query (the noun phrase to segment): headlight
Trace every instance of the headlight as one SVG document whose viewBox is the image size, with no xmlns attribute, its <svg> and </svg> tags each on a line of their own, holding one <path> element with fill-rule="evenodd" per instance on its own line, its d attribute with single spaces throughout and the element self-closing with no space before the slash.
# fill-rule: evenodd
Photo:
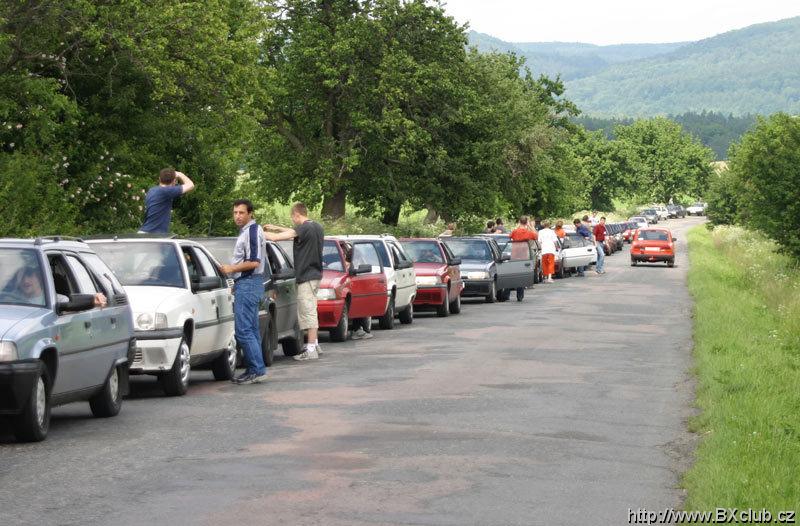
<svg viewBox="0 0 800 526">
<path fill-rule="evenodd" d="M 8 362 L 18 360 L 18 355 L 17 348 L 15 344 L 11 342 L 0 342 L 0 362 Z"/>
<path fill-rule="evenodd" d="M 320 288 L 317 292 L 317 300 L 332 300 L 336 299 L 337 295 L 335 289 L 329 288 Z"/>
<path fill-rule="evenodd" d="M 165 329 L 168 327 L 166 314 L 162 313 L 155 313 L 155 317 L 149 313 L 141 313 L 136 318 L 136 325 L 139 330 L 154 330 Z"/>
<path fill-rule="evenodd" d="M 466 278 L 471 280 L 475 280 L 490 279 L 490 275 L 488 272 L 482 271 L 480 272 L 467 272 L 466 274 Z"/>
<path fill-rule="evenodd" d="M 416 282 L 418 286 L 432 286 L 440 284 L 442 282 L 438 276 L 416 276 Z"/>
</svg>

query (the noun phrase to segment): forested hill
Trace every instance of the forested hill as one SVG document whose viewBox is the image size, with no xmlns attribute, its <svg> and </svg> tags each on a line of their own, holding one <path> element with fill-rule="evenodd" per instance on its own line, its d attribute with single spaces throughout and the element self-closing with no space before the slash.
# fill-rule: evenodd
<svg viewBox="0 0 800 526">
<path fill-rule="evenodd" d="M 767 114 L 779 111 L 800 114 L 800 16 L 776 22 L 754 25 L 693 43 L 655 44 L 635 44 L 612 46 L 595 46 L 587 44 L 541 43 L 526 44 L 508 43 L 478 33 L 470 32 L 470 42 L 481 50 L 512 51 L 526 58 L 528 67 L 536 74 L 560 75 L 567 85 L 567 96 L 586 114 L 596 116 L 646 116 L 690 112 L 715 111 L 728 115 Z"/>
<path fill-rule="evenodd" d="M 592 115 L 611 115 L 642 116 L 704 110 L 741 115 L 752 113 L 767 114 L 782 111 L 794 114 L 800 113 L 800 16 L 776 22 L 754 25 L 684 46 L 668 54 L 612 66 L 594 75 L 567 83 L 567 96 L 585 112 Z"/>
<path fill-rule="evenodd" d="M 626 44 L 602 46 L 582 43 L 548 42 L 508 43 L 486 34 L 470 31 L 469 42 L 483 52 L 497 51 L 504 52 L 512 52 L 526 59 L 527 66 L 537 75 L 542 73 L 552 77 L 559 76 L 566 81 L 586 77 L 600 72 L 612 65 L 669 53 L 681 47 L 686 43 L 646 44 Z"/>
</svg>

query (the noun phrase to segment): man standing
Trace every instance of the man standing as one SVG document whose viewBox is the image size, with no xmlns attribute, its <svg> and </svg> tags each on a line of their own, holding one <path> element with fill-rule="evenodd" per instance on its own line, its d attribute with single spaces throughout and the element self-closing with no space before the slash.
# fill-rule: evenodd
<svg viewBox="0 0 800 526">
<path fill-rule="evenodd" d="M 295 228 L 287 228 L 268 224 L 263 226 L 268 240 L 277 241 L 293 239 L 293 255 L 297 286 L 297 304 L 299 325 L 301 330 L 307 330 L 307 342 L 302 353 L 294 357 L 295 360 L 306 360 L 317 359 L 321 351 L 318 342 L 317 292 L 322 275 L 322 254 L 324 238 L 324 231 L 320 224 L 308 218 L 308 210 L 305 204 L 298 202 L 291 207 L 291 219 Z"/>
<path fill-rule="evenodd" d="M 596 272 L 599 274 L 605 274 L 604 265 L 604 259 L 605 255 L 604 250 L 604 243 L 606 236 L 605 217 L 601 217 L 599 223 L 595 226 L 593 231 L 597 253 L 597 257 Z"/>
<path fill-rule="evenodd" d="M 521 216 L 518 221 L 517 227 L 510 233 L 510 238 L 512 242 L 512 257 L 523 257 L 522 252 L 517 256 L 514 249 L 518 247 L 528 249 L 528 241 L 535 240 L 538 238 L 536 231 L 531 227 L 528 216 Z M 524 299 L 525 287 L 521 287 L 516 290 L 517 301 L 521 301 Z M 524 242 L 526 246 L 519 245 L 515 244 L 518 242 Z"/>
<path fill-rule="evenodd" d="M 192 191 L 195 187 L 194 183 L 184 174 L 176 171 L 172 168 L 163 168 L 159 174 L 159 185 L 151 187 L 145 195 L 145 220 L 138 233 L 168 233 L 170 225 L 172 208 L 174 200 L 184 194 Z M 178 187 L 177 182 L 181 183 Z"/>
<path fill-rule="evenodd" d="M 504 223 L 502 218 L 496 218 L 495 223 L 495 229 L 496 233 L 505 233 L 507 232 L 505 228 Z"/>
<path fill-rule="evenodd" d="M 454 234 L 456 228 L 456 224 L 452 222 L 451 223 L 447 223 L 446 228 L 446 230 L 441 233 L 438 237 L 452 237 Z"/>
<path fill-rule="evenodd" d="M 576 218 L 573 222 L 577 234 L 583 237 L 586 241 L 591 242 L 592 240 L 592 233 L 580 220 Z M 589 268 L 585 266 L 578 268 L 578 277 L 585 277 L 585 271 Z"/>
<path fill-rule="evenodd" d="M 221 265 L 221 270 L 234 280 L 234 309 L 235 337 L 242 349 L 245 363 L 245 372 L 233 380 L 236 384 L 249 384 L 261 382 L 266 376 L 266 369 L 263 358 L 261 337 L 259 329 L 259 306 L 264 290 L 264 276 L 266 261 L 264 233 L 253 218 L 253 205 L 248 199 L 240 199 L 234 202 L 233 213 L 234 222 L 240 228 L 230 265 Z"/>
</svg>

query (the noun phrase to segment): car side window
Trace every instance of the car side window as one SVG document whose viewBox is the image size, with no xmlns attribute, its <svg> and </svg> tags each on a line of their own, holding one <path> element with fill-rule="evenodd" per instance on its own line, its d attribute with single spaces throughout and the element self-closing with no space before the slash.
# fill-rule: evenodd
<svg viewBox="0 0 800 526">
<path fill-rule="evenodd" d="M 91 268 L 95 276 L 100 280 L 101 284 L 109 293 L 116 294 L 123 293 L 123 287 L 109 267 L 94 253 L 81 253 L 82 258 Z"/>
<path fill-rule="evenodd" d="M 511 247 L 510 253 L 511 261 L 525 261 L 531 259 L 530 250 L 530 246 L 528 241 L 513 241 L 510 243 Z"/>
<path fill-rule="evenodd" d="M 390 244 L 391 251 L 393 263 L 395 267 L 400 263 L 406 261 L 406 258 L 394 244 Z"/>
<path fill-rule="evenodd" d="M 446 260 L 446 262 L 448 262 L 455 258 L 454 254 L 452 252 L 446 244 L 440 243 L 439 245 L 441 250 L 443 250 Z"/>
<path fill-rule="evenodd" d="M 202 276 L 213 277 L 220 277 L 215 266 L 208 255 L 201 249 L 195 246 L 192 251 L 194 254 Z"/>
<path fill-rule="evenodd" d="M 355 268 L 357 268 L 361 265 L 369 265 L 373 267 L 381 268 L 381 260 L 373 243 L 355 243 L 353 246 L 353 252 L 352 263 Z"/>
<path fill-rule="evenodd" d="M 190 281 L 198 281 L 201 276 L 202 276 L 200 266 L 197 260 L 196 256 L 193 252 L 190 247 L 182 246 L 181 248 L 184 259 L 186 263 L 187 268 Z"/>
<path fill-rule="evenodd" d="M 63 297 L 57 300 L 62 301 L 69 298 L 72 295 L 78 293 L 78 286 L 70 271 L 67 263 L 61 254 L 48 254 L 48 259 L 53 277 L 56 295 Z"/>
<path fill-rule="evenodd" d="M 383 242 L 379 241 L 376 241 L 372 243 L 377 252 L 380 259 L 380 262 L 383 267 L 392 267 L 391 257 L 389 253 L 387 245 Z"/>
<path fill-rule="evenodd" d="M 67 255 L 66 257 L 77 283 L 79 293 L 84 294 L 95 294 L 99 292 L 98 287 L 87 268 L 84 265 L 78 258 L 72 255 Z"/>
</svg>

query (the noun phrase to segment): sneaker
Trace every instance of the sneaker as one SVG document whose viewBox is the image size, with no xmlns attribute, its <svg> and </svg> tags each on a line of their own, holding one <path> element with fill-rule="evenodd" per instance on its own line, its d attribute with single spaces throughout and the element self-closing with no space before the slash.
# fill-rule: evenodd
<svg viewBox="0 0 800 526">
<path fill-rule="evenodd" d="M 374 335 L 370 332 L 366 332 L 363 327 L 359 327 L 356 331 L 354 331 L 351 337 L 354 340 L 368 339 L 373 338 Z"/>
<path fill-rule="evenodd" d="M 242 375 L 236 378 L 234 382 L 238 385 L 243 385 L 250 384 L 259 383 L 267 377 L 266 373 L 256 374 L 258 373 L 247 373 L 244 375 Z"/>
<path fill-rule="evenodd" d="M 251 373 L 245 372 L 236 377 L 231 379 L 231 382 L 237 384 L 241 383 L 242 380 L 247 377 L 251 375 L 249 374 Z"/>
<path fill-rule="evenodd" d="M 306 350 L 299 354 L 293 357 L 295 360 L 300 361 L 314 360 L 319 358 L 319 355 L 317 351 L 316 347 L 306 347 Z"/>
<path fill-rule="evenodd" d="M 554 279 L 551 277 L 549 278 L 548 278 L 546 282 L 549 283 L 554 283 Z"/>
</svg>

